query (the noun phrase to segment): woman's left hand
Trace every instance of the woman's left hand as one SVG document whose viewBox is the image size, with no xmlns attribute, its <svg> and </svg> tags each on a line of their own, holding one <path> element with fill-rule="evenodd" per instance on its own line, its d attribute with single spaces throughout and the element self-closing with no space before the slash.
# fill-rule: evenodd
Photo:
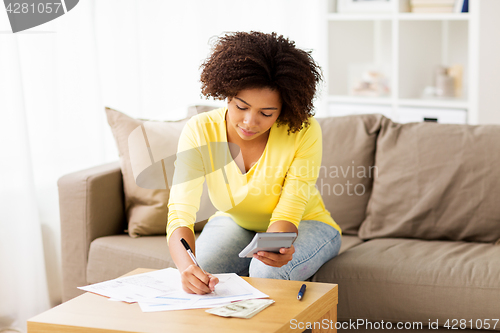
<svg viewBox="0 0 500 333">
<path fill-rule="evenodd" d="M 281 248 L 279 253 L 260 251 L 252 256 L 265 264 L 269 266 L 276 267 L 280 267 L 287 264 L 288 262 L 292 260 L 293 254 L 295 251 L 293 244 L 290 248 Z"/>
</svg>

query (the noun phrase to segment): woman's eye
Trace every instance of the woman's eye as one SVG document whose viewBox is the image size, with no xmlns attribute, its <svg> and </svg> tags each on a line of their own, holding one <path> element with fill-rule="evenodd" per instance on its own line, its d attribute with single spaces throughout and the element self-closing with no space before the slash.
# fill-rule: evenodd
<svg viewBox="0 0 500 333">
<path fill-rule="evenodd" d="M 240 107 L 240 106 L 236 104 L 237 109 L 242 110 L 246 110 L 248 109 L 244 107 Z M 271 117 L 272 115 L 273 114 L 268 114 L 261 112 L 262 115 L 266 117 Z"/>
</svg>

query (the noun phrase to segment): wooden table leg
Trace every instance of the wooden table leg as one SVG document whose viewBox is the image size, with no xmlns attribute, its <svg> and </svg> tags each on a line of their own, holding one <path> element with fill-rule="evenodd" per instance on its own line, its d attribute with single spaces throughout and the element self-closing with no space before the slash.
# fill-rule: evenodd
<svg viewBox="0 0 500 333">
<path fill-rule="evenodd" d="M 333 308 L 322 317 L 320 318 L 319 322 L 321 323 L 320 328 L 313 328 L 312 331 L 314 333 L 326 333 L 337 332 L 335 325 L 337 321 L 337 306 L 336 304 Z"/>
</svg>

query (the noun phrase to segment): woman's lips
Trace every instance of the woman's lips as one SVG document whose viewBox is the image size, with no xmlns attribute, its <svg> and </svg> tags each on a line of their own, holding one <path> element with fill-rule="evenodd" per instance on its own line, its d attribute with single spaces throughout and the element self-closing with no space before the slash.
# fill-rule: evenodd
<svg viewBox="0 0 500 333">
<path fill-rule="evenodd" d="M 257 133 L 253 132 L 247 131 L 240 127 L 239 128 L 243 134 L 247 136 L 251 136 Z"/>
</svg>

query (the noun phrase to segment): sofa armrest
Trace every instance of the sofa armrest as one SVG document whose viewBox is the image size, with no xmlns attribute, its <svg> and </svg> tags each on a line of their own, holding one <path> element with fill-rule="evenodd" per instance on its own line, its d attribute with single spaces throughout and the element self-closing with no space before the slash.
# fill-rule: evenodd
<svg viewBox="0 0 500 333">
<path fill-rule="evenodd" d="M 63 288 L 62 299 L 66 301 L 82 293 L 77 287 L 87 284 L 86 274 L 89 248 L 92 241 L 99 237 L 124 233 L 125 220 L 124 209 L 124 199 L 122 177 L 120 166 L 118 162 L 113 162 L 62 176 L 58 181 L 61 231 Z"/>
</svg>

